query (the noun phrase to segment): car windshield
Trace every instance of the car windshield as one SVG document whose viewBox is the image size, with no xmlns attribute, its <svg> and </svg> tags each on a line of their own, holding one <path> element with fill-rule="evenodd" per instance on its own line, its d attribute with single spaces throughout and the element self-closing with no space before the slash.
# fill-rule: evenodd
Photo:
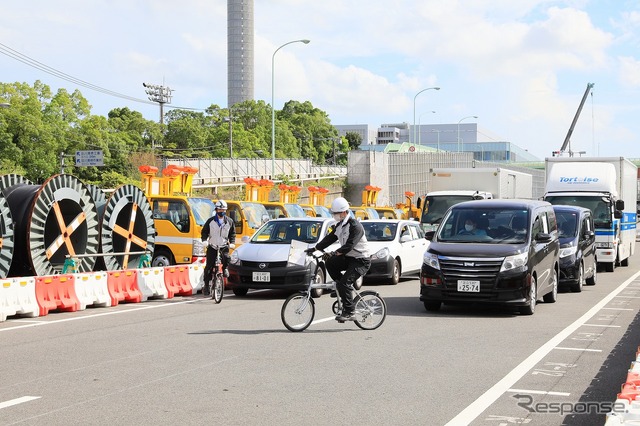
<svg viewBox="0 0 640 426">
<path fill-rule="evenodd" d="M 324 217 L 331 218 L 332 216 L 329 209 L 327 207 L 323 206 L 314 206 L 314 210 L 316 214 L 316 217 Z"/>
<path fill-rule="evenodd" d="M 190 206 L 197 224 L 200 226 L 203 226 L 207 219 L 214 215 L 215 210 L 215 206 L 214 202 L 210 199 L 206 198 L 188 198 L 188 202 Z"/>
<path fill-rule="evenodd" d="M 591 210 L 593 214 L 594 226 L 597 228 L 611 228 L 612 224 L 612 218 L 611 209 L 609 201 L 606 197 L 594 196 L 548 196 L 544 199 L 554 205 L 566 205 L 583 207 Z"/>
<path fill-rule="evenodd" d="M 305 217 L 307 216 L 302 207 L 297 204 L 288 203 L 284 205 L 289 217 Z"/>
<path fill-rule="evenodd" d="M 268 213 L 264 205 L 258 203 L 250 202 L 241 202 L 241 204 L 245 218 L 250 228 L 255 229 L 259 228 L 263 223 L 263 218 L 268 217 Z"/>
<path fill-rule="evenodd" d="M 527 209 L 505 208 L 453 208 L 440 227 L 437 236 L 438 242 L 505 244 L 522 244 L 528 240 L 528 213 Z"/>
<path fill-rule="evenodd" d="M 426 196 L 423 213 L 421 219 L 421 223 L 435 224 L 440 223 L 449 208 L 454 205 L 465 201 L 469 201 L 473 199 L 471 196 L 463 195 L 449 195 L 445 196 Z"/>
<path fill-rule="evenodd" d="M 290 244 L 292 239 L 309 243 L 315 243 L 321 238 L 322 226 L 323 222 L 319 221 L 271 220 L 265 224 L 255 233 L 251 239 L 251 243 L 270 244 Z"/>
<path fill-rule="evenodd" d="M 376 241 L 390 241 L 394 240 L 396 233 L 397 227 L 397 223 L 364 222 L 362 222 L 367 240 L 371 242 Z"/>
<path fill-rule="evenodd" d="M 567 238 L 576 236 L 578 220 L 578 215 L 574 212 L 564 211 L 560 211 L 556 210 L 557 223 L 560 238 Z"/>
</svg>

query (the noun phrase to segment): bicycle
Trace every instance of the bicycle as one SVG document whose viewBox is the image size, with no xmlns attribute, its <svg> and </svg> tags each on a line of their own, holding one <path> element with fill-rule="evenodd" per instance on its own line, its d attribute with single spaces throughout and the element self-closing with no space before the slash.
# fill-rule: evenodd
<svg viewBox="0 0 640 426">
<path fill-rule="evenodd" d="M 319 260 L 324 256 L 331 255 L 320 251 L 318 256 L 314 253 L 306 255 L 315 259 L 315 269 L 307 289 L 288 296 L 281 309 L 281 319 L 286 328 L 293 332 L 302 331 L 309 327 L 315 317 L 315 302 L 312 296 L 313 289 L 336 291 L 336 282 L 318 283 L 312 278 L 317 275 L 320 264 Z M 358 291 L 354 289 L 355 323 L 358 327 L 364 330 L 373 330 L 379 327 L 385 320 L 387 311 L 385 302 L 376 291 Z M 342 300 L 336 293 L 337 300 L 332 304 L 333 314 L 340 315 L 342 311 Z"/>
<path fill-rule="evenodd" d="M 204 284 L 209 287 L 211 298 L 218 305 L 221 301 L 223 296 L 225 283 L 224 276 L 223 266 L 220 255 L 220 251 L 218 248 L 216 259 L 214 264 L 211 268 L 210 275 L 211 278 L 209 283 Z"/>
</svg>

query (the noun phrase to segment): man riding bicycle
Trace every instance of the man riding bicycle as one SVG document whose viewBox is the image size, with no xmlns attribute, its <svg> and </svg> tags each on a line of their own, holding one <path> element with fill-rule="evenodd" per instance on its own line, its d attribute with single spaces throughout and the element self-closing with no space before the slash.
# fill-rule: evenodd
<svg viewBox="0 0 640 426">
<path fill-rule="evenodd" d="M 230 259 L 229 252 L 229 248 L 234 248 L 236 236 L 235 225 L 232 219 L 226 216 L 227 204 L 224 200 L 220 200 L 215 203 L 215 215 L 208 219 L 205 223 L 202 229 L 201 236 L 202 241 L 207 241 L 206 262 L 204 273 L 204 281 L 203 294 L 208 295 L 210 291 L 209 287 L 209 283 L 211 279 L 211 270 L 215 263 L 219 249 L 225 277 L 228 277 L 228 264 Z"/>
<path fill-rule="evenodd" d="M 343 303 L 343 310 L 335 319 L 342 322 L 355 320 L 354 311 L 353 286 L 360 277 L 365 275 L 371 265 L 368 243 L 364 233 L 364 229 L 358 220 L 349 215 L 349 203 L 345 198 L 339 197 L 332 201 L 331 212 L 337 223 L 331 226 L 327 235 L 312 248 L 306 249 L 308 253 L 318 250 L 323 250 L 338 240 L 341 245 L 326 261 L 326 268 L 329 274 L 336 283 L 337 291 Z"/>
</svg>

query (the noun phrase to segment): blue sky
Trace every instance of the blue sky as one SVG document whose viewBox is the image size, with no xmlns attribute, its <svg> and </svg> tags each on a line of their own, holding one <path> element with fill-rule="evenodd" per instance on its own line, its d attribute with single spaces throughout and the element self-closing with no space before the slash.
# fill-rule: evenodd
<svg viewBox="0 0 640 426">
<path fill-rule="evenodd" d="M 279 110 L 288 99 L 307 100 L 328 113 L 333 124 L 369 124 L 376 129 L 381 123 L 413 122 L 414 96 L 424 88 L 438 86 L 442 89 L 426 91 L 416 98 L 415 109 L 422 123 L 456 123 L 463 117 L 477 115 L 478 126 L 500 140 L 511 141 L 541 158 L 560 148 L 588 82 L 595 84 L 571 139 L 571 149 L 593 155 L 640 158 L 640 2 L 622 0 L 581 0 L 559 1 L 531 0 L 306 0 L 255 0 L 255 98 L 271 102 L 271 57 L 276 48 L 291 40 L 310 39 L 308 46 L 297 42 L 280 50 L 276 56 L 275 105 Z M 226 0 L 56 0 L 27 0 L 3 4 L 0 20 L 0 43 L 41 63 L 92 84 L 141 100 L 147 100 L 141 82 L 164 84 L 174 89 L 172 105 L 203 109 L 212 104 L 227 106 Z M 0 82 L 33 82 L 38 79 L 55 89 L 63 87 L 70 91 L 79 88 L 92 106 L 92 113 L 106 115 L 111 108 L 127 106 L 141 112 L 149 119 L 158 120 L 159 107 L 108 95 L 79 86 L 26 65 L 0 53 Z"/>
</svg>

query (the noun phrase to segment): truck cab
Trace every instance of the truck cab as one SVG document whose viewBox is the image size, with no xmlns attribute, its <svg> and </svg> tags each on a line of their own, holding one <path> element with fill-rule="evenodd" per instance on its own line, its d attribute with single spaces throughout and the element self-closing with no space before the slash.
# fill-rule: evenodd
<svg viewBox="0 0 640 426">
<path fill-rule="evenodd" d="M 477 191 L 454 190 L 450 191 L 436 191 L 426 194 L 423 198 L 419 198 L 417 202 L 421 212 L 420 221 L 421 226 L 425 232 L 432 231 L 436 229 L 450 207 L 459 203 L 466 201 L 485 199 L 493 199 L 493 194 L 487 192 Z"/>
</svg>

